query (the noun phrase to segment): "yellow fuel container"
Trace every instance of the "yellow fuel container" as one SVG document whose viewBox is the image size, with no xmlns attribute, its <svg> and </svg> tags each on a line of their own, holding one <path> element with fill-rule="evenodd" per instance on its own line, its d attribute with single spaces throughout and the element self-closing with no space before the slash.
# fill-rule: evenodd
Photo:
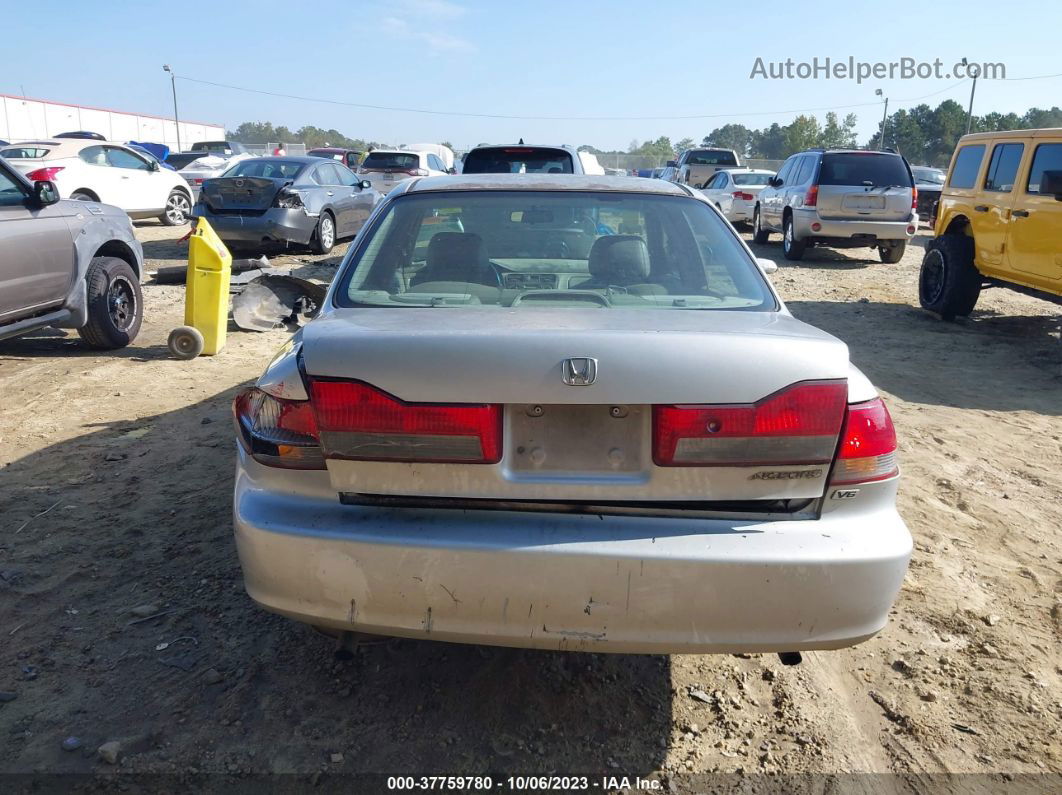
<svg viewBox="0 0 1062 795">
<path fill-rule="evenodd" d="M 229 309 L 229 293 L 232 259 L 230 252 L 205 219 L 199 217 L 194 231 L 189 239 L 189 253 L 186 283 L 185 327 L 174 330 L 170 340 L 170 348 L 181 358 L 193 358 L 198 354 L 215 355 L 225 346 Z"/>
</svg>

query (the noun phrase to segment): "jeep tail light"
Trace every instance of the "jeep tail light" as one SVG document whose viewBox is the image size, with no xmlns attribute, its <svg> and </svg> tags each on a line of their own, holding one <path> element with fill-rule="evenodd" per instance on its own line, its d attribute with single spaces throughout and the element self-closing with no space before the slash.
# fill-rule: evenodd
<svg viewBox="0 0 1062 795">
<path fill-rule="evenodd" d="M 233 413 L 239 441 L 246 451 L 258 462 L 270 466 L 293 469 L 325 469 L 325 464 L 319 441 L 316 421 L 309 401 L 279 399 L 253 386 L 238 393 L 233 404 Z"/>
<path fill-rule="evenodd" d="M 833 460 L 847 402 L 847 382 L 843 380 L 800 382 L 752 404 L 724 405 L 662 405 L 653 407 L 653 460 L 659 466 L 731 466 L 824 464 Z"/>
<path fill-rule="evenodd" d="M 732 195 L 734 199 L 744 200 L 747 201 L 751 201 L 755 198 L 753 194 L 742 191 L 734 191 Z"/>
<path fill-rule="evenodd" d="M 58 173 L 65 169 L 59 165 L 50 167 L 45 167 L 28 172 L 25 176 L 29 181 L 52 181 Z"/>
<path fill-rule="evenodd" d="M 358 381 L 313 379 L 310 383 L 311 399 L 323 449 L 327 458 L 419 462 L 488 464 L 499 462 L 502 452 L 502 407 L 497 404 L 459 404 L 407 403 L 370 385 Z"/>
<path fill-rule="evenodd" d="M 804 198 L 804 207 L 816 207 L 819 189 L 818 184 L 813 184 L 808 189 Z"/>
<path fill-rule="evenodd" d="M 831 477 L 831 484 L 836 485 L 869 482 L 887 479 L 899 473 L 896 458 L 897 443 L 894 426 L 888 411 L 880 397 L 873 400 L 848 406 L 836 462 Z"/>
</svg>

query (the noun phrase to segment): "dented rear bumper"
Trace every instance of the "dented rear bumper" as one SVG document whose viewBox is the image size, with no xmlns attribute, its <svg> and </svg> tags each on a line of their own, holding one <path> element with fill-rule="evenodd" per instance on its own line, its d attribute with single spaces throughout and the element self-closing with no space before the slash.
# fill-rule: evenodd
<svg viewBox="0 0 1062 795">
<path fill-rule="evenodd" d="M 234 508 L 235 537 L 249 595 L 264 608 L 304 622 L 333 629 L 481 644 L 604 652 L 660 653 L 759 652 L 841 648 L 864 640 L 883 628 L 906 571 L 912 539 L 894 507 L 895 480 L 871 485 L 857 498 L 827 505 L 821 517 L 813 520 L 750 521 L 342 506 L 325 473 L 272 470 L 248 459 L 239 451 Z"/>
</svg>

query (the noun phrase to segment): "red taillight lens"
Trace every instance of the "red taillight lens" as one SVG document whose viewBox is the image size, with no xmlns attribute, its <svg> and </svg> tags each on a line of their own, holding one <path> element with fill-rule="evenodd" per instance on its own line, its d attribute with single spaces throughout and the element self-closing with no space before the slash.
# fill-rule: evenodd
<svg viewBox="0 0 1062 795">
<path fill-rule="evenodd" d="M 891 417 L 883 401 L 879 398 L 873 400 L 848 406 L 836 462 L 831 479 L 832 485 L 875 481 L 889 478 L 898 473 L 896 458 L 897 442 Z"/>
<path fill-rule="evenodd" d="M 52 181 L 58 173 L 65 169 L 64 167 L 54 166 L 52 167 L 45 167 L 29 172 L 25 175 L 29 181 Z"/>
<path fill-rule="evenodd" d="M 918 190 L 915 185 L 912 189 L 912 209 L 917 211 L 918 203 Z"/>
<path fill-rule="evenodd" d="M 653 407 L 653 459 L 658 466 L 744 466 L 762 464 L 801 464 L 828 463 L 834 454 L 847 400 L 847 381 L 839 380 L 795 384 L 754 404 Z"/>
<path fill-rule="evenodd" d="M 411 176 L 428 176 L 429 172 L 428 170 L 420 168 L 406 169 L 404 173 L 405 173 Z"/>
<path fill-rule="evenodd" d="M 741 191 L 736 191 L 732 194 L 735 199 L 750 201 L 754 199 L 753 194 Z"/>
<path fill-rule="evenodd" d="M 239 439 L 246 450 L 258 462 L 271 466 L 296 469 L 325 469 L 324 459 L 319 442 L 316 421 L 309 401 L 284 400 L 272 396 L 257 388 L 249 388 L 237 394 L 233 404 L 233 413 Z"/>
<path fill-rule="evenodd" d="M 819 189 L 819 186 L 816 184 L 811 186 L 806 193 L 804 200 L 804 207 L 816 207 Z"/>
<path fill-rule="evenodd" d="M 328 457 L 356 460 L 381 460 L 465 463 L 496 463 L 502 458 L 502 407 L 496 404 L 442 404 L 406 403 L 363 382 L 315 380 L 310 385 L 312 402 L 322 444 Z"/>
</svg>

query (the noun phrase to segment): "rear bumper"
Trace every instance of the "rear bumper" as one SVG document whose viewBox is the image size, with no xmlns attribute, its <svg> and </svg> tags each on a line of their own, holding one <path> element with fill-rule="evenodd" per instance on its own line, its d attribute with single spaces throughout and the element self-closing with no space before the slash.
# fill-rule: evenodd
<svg viewBox="0 0 1062 795">
<path fill-rule="evenodd" d="M 193 209 L 193 217 L 204 217 L 224 242 L 258 244 L 265 242 L 289 242 L 304 245 L 309 243 L 316 227 L 317 219 L 309 216 L 301 209 L 272 208 L 260 216 L 220 215 L 212 213 L 201 204 L 197 204 Z"/>
<path fill-rule="evenodd" d="M 385 509 L 341 506 L 324 473 L 268 470 L 239 451 L 234 506 L 235 538 L 248 593 L 263 608 L 304 622 L 334 629 L 460 642 L 533 648 L 642 653 L 759 652 L 839 648 L 863 641 L 882 629 L 906 571 L 912 539 L 894 507 L 895 481 L 876 484 L 865 496 L 865 508 L 826 511 L 819 520 L 765 522 L 417 509 Z"/>
<path fill-rule="evenodd" d="M 830 220 L 820 218 L 816 211 L 810 210 L 795 209 L 793 213 L 794 225 L 794 232 L 798 240 L 807 240 L 830 239 L 836 240 L 855 239 L 851 242 L 863 245 L 870 245 L 876 240 L 912 240 L 915 233 L 907 230 L 912 224 L 917 231 L 918 219 L 917 214 L 912 212 L 906 220 L 897 221 L 847 220 Z M 821 226 L 816 232 L 811 229 L 813 223 L 817 223 Z"/>
</svg>

